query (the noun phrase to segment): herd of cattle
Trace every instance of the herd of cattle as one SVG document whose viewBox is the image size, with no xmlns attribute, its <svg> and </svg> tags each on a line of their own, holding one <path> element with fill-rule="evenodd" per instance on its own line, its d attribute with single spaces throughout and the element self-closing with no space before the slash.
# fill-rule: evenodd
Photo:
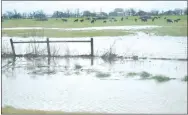
<svg viewBox="0 0 188 115">
<path fill-rule="evenodd" d="M 159 15 L 158 17 L 154 16 L 156 17 L 151 17 L 147 18 L 149 17 L 145 17 L 135 18 L 134 20 L 136 23 L 139 19 L 143 22 L 147 22 L 150 18 L 151 19 L 153 23 L 156 19 L 161 19 L 161 18 Z M 80 19 L 75 19 L 74 22 L 80 22 L 78 21 L 83 22 L 84 22 L 84 20 L 90 21 L 90 23 L 94 23 L 98 20 L 102 20 L 101 19 L 93 18 L 84 18 L 86 19 L 82 19 L 78 20 Z M 167 17 L 164 17 L 164 21 L 165 19 L 167 23 L 179 22 L 181 19 L 174 19 L 176 20 L 165 18 Z M 112 22 L 117 22 L 118 20 L 115 18 L 110 18 L 107 20 L 108 19 L 103 19 L 103 23 L 107 23 L 107 21 Z M 122 16 L 121 19 L 119 21 L 123 21 L 124 19 L 128 19 L 128 17 L 123 18 Z M 67 22 L 69 20 L 67 19 L 60 19 L 64 22 Z"/>
</svg>

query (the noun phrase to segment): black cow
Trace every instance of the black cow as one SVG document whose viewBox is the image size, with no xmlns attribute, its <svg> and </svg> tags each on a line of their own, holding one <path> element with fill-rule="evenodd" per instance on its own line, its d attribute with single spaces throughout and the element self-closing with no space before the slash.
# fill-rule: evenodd
<svg viewBox="0 0 188 115">
<path fill-rule="evenodd" d="M 86 20 L 90 20 L 90 18 L 86 18 Z"/>
<path fill-rule="evenodd" d="M 63 22 L 67 22 L 67 19 L 62 19 Z"/>
<path fill-rule="evenodd" d="M 177 22 L 182 19 L 177 19 L 175 20 L 173 21 L 175 22 Z"/>
<path fill-rule="evenodd" d="M 123 17 L 122 16 L 121 21 L 123 21 Z"/>
<path fill-rule="evenodd" d="M 102 22 L 104 23 L 108 22 L 106 21 L 106 20 Z"/>
<path fill-rule="evenodd" d="M 147 22 L 147 19 L 145 18 L 141 18 L 141 21 L 146 22 Z"/>
<path fill-rule="evenodd" d="M 172 19 L 166 19 L 167 23 L 173 23 Z"/>
<path fill-rule="evenodd" d="M 154 22 L 155 18 L 152 18 L 152 22 Z"/>
<path fill-rule="evenodd" d="M 78 22 L 78 19 L 77 19 L 75 20 L 74 21 L 74 22 Z"/>
<path fill-rule="evenodd" d="M 79 21 L 82 22 L 85 20 L 83 19 L 81 20 Z"/>
<path fill-rule="evenodd" d="M 96 22 L 95 21 L 94 18 L 91 22 L 92 23 Z"/>
</svg>

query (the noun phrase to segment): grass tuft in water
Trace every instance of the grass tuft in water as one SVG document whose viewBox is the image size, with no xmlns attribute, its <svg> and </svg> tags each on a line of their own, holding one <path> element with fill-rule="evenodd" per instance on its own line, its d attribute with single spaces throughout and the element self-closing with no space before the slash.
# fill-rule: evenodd
<svg viewBox="0 0 188 115">
<path fill-rule="evenodd" d="M 96 77 L 104 78 L 105 77 L 110 77 L 112 75 L 108 73 L 97 72 L 99 73 L 96 73 Z"/>
<path fill-rule="evenodd" d="M 151 76 L 151 74 L 147 72 L 144 71 L 140 73 L 140 76 L 142 79 L 146 79 Z"/>
<path fill-rule="evenodd" d="M 182 77 L 182 81 L 187 81 L 188 77 L 187 75 L 185 76 L 184 77 L 183 79 Z"/>
<path fill-rule="evenodd" d="M 128 75 L 127 76 L 133 77 L 137 75 L 138 74 L 134 72 L 130 72 L 126 74 Z"/>
<path fill-rule="evenodd" d="M 170 80 L 172 79 L 168 77 L 163 75 L 156 75 L 151 78 L 152 79 L 153 79 L 159 82 L 165 82 Z"/>
<path fill-rule="evenodd" d="M 83 67 L 81 65 L 75 64 L 75 69 L 81 69 Z"/>
</svg>

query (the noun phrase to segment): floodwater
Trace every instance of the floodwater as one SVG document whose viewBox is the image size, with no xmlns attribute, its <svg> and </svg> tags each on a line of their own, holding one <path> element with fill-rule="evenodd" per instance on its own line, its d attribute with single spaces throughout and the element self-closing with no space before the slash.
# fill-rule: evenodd
<svg viewBox="0 0 188 115">
<path fill-rule="evenodd" d="M 92 66 L 91 59 L 73 58 L 56 58 L 48 60 L 47 58 L 38 58 L 34 59 L 16 58 L 15 61 L 7 58 L 2 60 L 4 66 L 9 62 L 14 62 L 3 68 L 2 73 L 2 102 L 3 106 L 9 105 L 17 108 L 47 110 L 59 110 L 69 112 L 89 112 L 112 113 L 187 113 L 187 82 L 181 81 L 181 78 L 187 74 L 187 61 L 157 60 L 117 60 L 111 64 L 99 58 L 94 58 Z M 138 76 L 134 77 L 129 77 L 125 74 L 129 72 L 141 72 L 146 71 L 153 75 L 160 74 L 177 79 L 164 82 L 158 82 L 154 80 L 141 80 Z M 97 76 L 102 72 L 110 75 L 108 76 Z M 81 68 L 74 68 L 79 64 Z"/>
<path fill-rule="evenodd" d="M 138 35 L 120 36 L 112 37 L 108 36 L 104 37 L 93 37 L 94 45 L 94 55 L 96 55 L 100 56 L 107 52 L 111 51 L 116 54 L 120 56 L 131 56 L 136 55 L 140 57 L 157 58 L 180 58 L 187 59 L 187 37 L 183 37 L 163 36 L 153 36 L 146 34 L 142 33 L 138 33 Z M 79 55 L 90 54 L 91 52 L 90 43 L 50 43 L 50 45 L 51 53 L 56 52 L 57 55 Z M 29 53 L 31 52 L 31 48 L 37 47 L 37 49 L 41 49 L 44 54 L 47 54 L 46 47 L 47 47 L 46 43 L 42 44 L 38 44 L 35 46 L 32 44 L 15 44 L 15 50 L 16 54 L 22 54 Z M 34 37 L 36 38 L 30 37 L 28 38 L 12 37 L 13 41 L 29 41 L 34 39 L 40 41 L 46 41 L 45 36 L 44 38 Z M 51 41 L 58 40 L 90 40 L 90 38 L 88 37 L 82 37 L 76 38 L 52 38 L 48 39 Z M 10 42 L 10 37 L 2 37 L 2 47 L 5 47 L 11 51 Z"/>
<path fill-rule="evenodd" d="M 161 27 L 163 26 L 158 26 L 150 25 L 148 26 L 109 26 L 97 27 L 93 27 L 77 28 L 54 28 L 38 27 L 18 27 L 6 28 L 2 28 L 2 30 L 26 30 L 30 29 L 28 30 L 33 29 L 40 30 L 44 29 L 53 30 L 60 30 L 69 31 L 73 31 L 88 30 L 132 30 L 145 29 L 149 29 Z"/>
<path fill-rule="evenodd" d="M 181 80 L 187 73 L 187 61 L 169 60 L 156 60 L 146 59 L 142 60 L 122 59 L 118 59 L 111 62 L 99 58 L 18 58 L 2 58 L 2 105 L 4 106 L 8 105 L 16 108 L 46 110 L 59 110 L 69 112 L 89 112 L 112 113 L 159 113 L 178 113 L 183 114 L 187 113 L 187 82 Z M 111 48 L 113 52 L 119 55 L 128 56 L 137 55 L 141 57 L 180 58 L 187 59 L 187 37 L 156 36 L 152 36 L 140 33 L 136 36 L 99 37 L 94 37 L 94 55 L 101 55 L 108 51 Z M 64 55 L 68 54 L 73 55 L 90 54 L 90 43 L 50 43 L 51 49 L 59 49 L 58 55 Z M 139 73 L 145 71 L 151 73 L 149 74 L 156 75 L 160 74 L 172 78 L 176 78 L 165 82 L 159 82 L 154 79 L 140 79 L 139 75 L 132 77 L 126 76 L 130 72 L 134 72 Z M 15 44 L 15 49 L 17 54 L 29 53 L 29 48 L 34 47 L 27 44 Z M 2 37 L 2 48 L 7 48 L 6 51 L 10 51 L 9 41 L 10 37 Z M 32 38 L 25 38 L 13 37 L 13 41 L 26 41 L 34 39 Z M 63 38 L 63 40 L 79 40 L 76 38 Z M 38 49 L 46 48 L 46 44 L 41 44 Z M 60 38 L 50 38 L 50 40 L 60 40 Z M 79 38 L 82 40 L 88 40 L 91 38 Z M 37 40 L 44 40 L 44 38 L 37 38 Z"/>
</svg>

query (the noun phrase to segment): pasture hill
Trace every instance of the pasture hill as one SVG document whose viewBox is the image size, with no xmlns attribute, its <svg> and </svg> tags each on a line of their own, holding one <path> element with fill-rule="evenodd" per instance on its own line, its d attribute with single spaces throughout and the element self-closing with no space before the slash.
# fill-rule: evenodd
<svg viewBox="0 0 188 115">
<path fill-rule="evenodd" d="M 178 16 L 174 15 L 168 16 L 170 15 L 165 15 L 163 16 L 154 16 L 148 17 L 144 16 L 140 17 L 139 16 L 117 17 L 91 17 L 69 18 L 50 18 L 41 20 L 31 19 L 4 19 L 2 23 L 2 30 L 3 36 L 18 36 L 22 37 L 35 36 L 61 37 L 83 37 L 104 36 L 119 36 L 132 34 L 136 34 L 136 32 L 155 33 L 153 34 L 158 35 L 165 36 L 163 35 L 176 36 L 187 36 L 187 15 L 182 15 Z M 139 28 L 135 30 L 129 29 L 130 30 L 122 29 L 113 29 L 113 27 L 120 26 L 131 26 L 135 27 L 142 26 L 152 26 L 161 26 L 157 28 L 139 29 Z M 102 29 L 98 30 L 92 29 L 91 28 L 96 27 L 110 27 L 108 26 L 113 26 L 109 29 Z M 80 31 L 60 31 L 60 29 L 68 29 L 66 28 L 72 29 L 76 28 Z M 89 31 L 86 29 L 82 29 L 84 28 L 89 28 L 91 29 Z M 43 29 L 37 29 L 33 27 L 38 27 Z M 49 29 L 44 29 L 47 28 Z"/>
</svg>

